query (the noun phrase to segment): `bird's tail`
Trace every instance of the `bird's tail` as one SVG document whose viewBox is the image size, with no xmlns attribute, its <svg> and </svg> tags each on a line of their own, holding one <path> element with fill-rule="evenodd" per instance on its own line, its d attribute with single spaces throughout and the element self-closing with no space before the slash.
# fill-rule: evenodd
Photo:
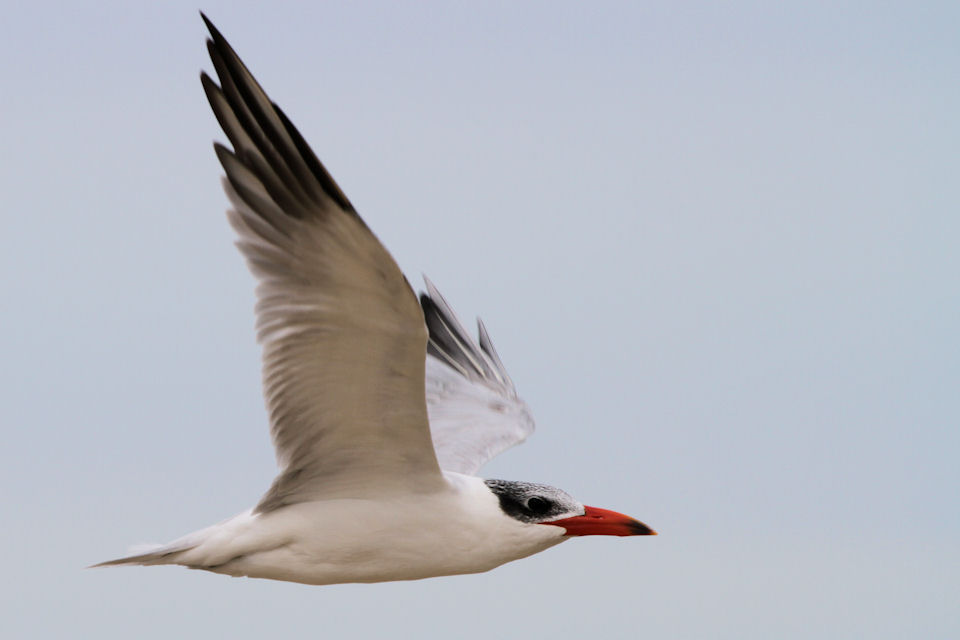
<svg viewBox="0 0 960 640">
<path fill-rule="evenodd" d="M 89 568 L 99 567 L 133 565 L 181 565 L 193 568 L 208 568 L 219 565 L 235 557 L 244 553 L 244 549 L 233 543 L 243 538 L 242 534 L 250 525 L 256 521 L 256 517 L 248 510 L 218 524 L 191 533 L 166 544 L 156 545 L 142 545 L 131 549 L 131 555 L 95 564 Z"/>
<path fill-rule="evenodd" d="M 200 541 L 191 543 L 180 541 L 164 545 L 149 545 L 139 549 L 132 555 L 106 561 L 92 565 L 87 568 L 95 568 L 113 566 L 136 565 L 149 565 L 180 564 L 181 556 L 186 552 L 196 547 Z"/>
</svg>

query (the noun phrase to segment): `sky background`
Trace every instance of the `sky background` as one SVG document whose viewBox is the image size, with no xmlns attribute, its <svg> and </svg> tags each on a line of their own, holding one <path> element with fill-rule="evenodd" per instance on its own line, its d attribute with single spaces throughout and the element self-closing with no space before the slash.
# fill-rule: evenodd
<svg viewBox="0 0 960 640">
<path fill-rule="evenodd" d="M 9 7 L 0 26 L 0 189 L 5 199 L 0 240 L 0 392 L 3 572 L 0 578 L 0 635 L 6 638 L 347 637 L 444 638 L 954 638 L 960 635 L 960 45 L 960 8 L 953 2 L 515 3 L 37 3 Z M 587 503 L 627 512 L 661 531 L 657 538 L 582 538 L 488 573 L 405 583 L 316 587 L 227 577 L 175 568 L 82 569 L 142 542 L 163 542 L 246 509 L 264 492 L 275 470 L 260 392 L 259 351 L 253 336 L 253 281 L 233 246 L 211 140 L 223 140 L 197 79 L 208 63 L 198 7 L 207 12 L 304 135 L 415 285 L 428 273 L 466 322 L 481 314 L 540 429 L 529 441 L 486 466 L 483 475 L 556 484 Z"/>
</svg>

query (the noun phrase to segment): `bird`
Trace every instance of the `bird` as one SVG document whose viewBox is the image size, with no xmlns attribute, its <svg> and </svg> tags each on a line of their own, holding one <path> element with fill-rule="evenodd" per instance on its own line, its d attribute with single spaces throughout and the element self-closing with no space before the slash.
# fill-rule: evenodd
<svg viewBox="0 0 960 640">
<path fill-rule="evenodd" d="M 209 34 L 205 44 L 220 84 L 201 71 L 202 89 L 232 148 L 213 144 L 224 173 L 223 185 L 231 205 L 227 213 L 238 247 L 257 281 L 256 328 L 262 351 L 263 386 L 279 473 L 255 506 L 227 520 L 131 555 L 92 566 L 176 565 L 223 574 L 318 585 L 405 580 L 483 572 L 552 547 L 573 537 L 657 535 L 648 525 L 620 513 L 584 505 L 564 491 L 542 483 L 479 478 L 476 473 L 491 458 L 526 439 L 535 427 L 529 408 L 519 396 L 481 320 L 475 341 L 429 278 L 418 298 L 405 276 L 283 111 L 273 103 L 218 29 L 201 13 Z"/>
</svg>

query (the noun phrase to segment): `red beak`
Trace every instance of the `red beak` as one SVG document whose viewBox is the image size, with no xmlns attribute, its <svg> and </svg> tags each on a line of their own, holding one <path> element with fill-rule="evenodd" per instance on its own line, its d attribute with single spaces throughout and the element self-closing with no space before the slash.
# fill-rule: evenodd
<svg viewBox="0 0 960 640">
<path fill-rule="evenodd" d="M 621 513 L 604 509 L 586 506 L 584 515 L 545 522 L 539 524 L 560 526 L 567 530 L 565 535 L 577 536 L 594 535 L 629 536 L 638 535 L 657 535 L 657 532 L 640 522 Z"/>
</svg>

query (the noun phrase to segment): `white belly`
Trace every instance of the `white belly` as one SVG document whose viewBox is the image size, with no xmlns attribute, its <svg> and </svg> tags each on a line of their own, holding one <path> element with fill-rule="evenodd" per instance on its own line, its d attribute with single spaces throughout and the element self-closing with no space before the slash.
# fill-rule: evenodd
<svg viewBox="0 0 960 640">
<path fill-rule="evenodd" d="M 563 528 L 521 523 L 503 514 L 495 497 L 478 478 L 447 473 L 452 488 L 447 493 L 366 500 L 344 499 L 293 505 L 260 516 L 244 514 L 211 529 L 211 536 L 176 562 L 225 574 L 320 584 L 418 579 L 427 577 L 487 571 L 506 562 L 530 555 L 564 541 Z"/>
</svg>

